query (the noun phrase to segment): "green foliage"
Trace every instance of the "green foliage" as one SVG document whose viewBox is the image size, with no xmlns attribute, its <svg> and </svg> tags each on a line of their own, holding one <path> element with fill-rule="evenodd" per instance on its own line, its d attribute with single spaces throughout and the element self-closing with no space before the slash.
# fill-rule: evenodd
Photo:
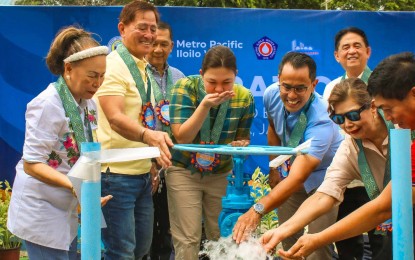
<svg viewBox="0 0 415 260">
<path fill-rule="evenodd" d="M 8 181 L 0 181 L 0 249 L 7 249 L 19 247 L 21 244 L 21 240 L 12 234 L 7 228 L 7 216 L 8 208 L 10 203 L 11 195 L 11 189 L 10 185 Z"/>
<path fill-rule="evenodd" d="M 130 0 L 17 0 L 15 4 L 18 5 L 38 5 L 45 6 L 43 5 L 60 6 L 101 6 L 120 5 L 124 5 L 132 1 Z"/>
<path fill-rule="evenodd" d="M 411 11 L 415 10 L 415 1 L 409 0 L 368 0 L 370 1 L 364 0 L 342 0 L 338 1 L 329 1 L 328 5 L 328 9 L 349 10 L 358 10 L 379 11 Z"/>
<path fill-rule="evenodd" d="M 271 191 L 271 187 L 269 185 L 268 180 L 268 176 L 262 173 L 258 166 L 251 177 L 252 181 L 252 189 L 251 196 L 255 202 L 259 201 L 262 197 L 266 195 Z M 273 210 L 267 214 L 262 217 L 260 225 L 258 229 L 258 234 L 262 234 L 266 231 L 277 227 L 278 221 L 277 211 Z"/>
<path fill-rule="evenodd" d="M 258 8 L 281 9 L 309 9 L 320 10 L 324 9 L 335 10 L 357 10 L 380 11 L 415 11 L 415 1 L 411 0 L 325 0 L 277 0 L 279 1 L 271 0 L 150 0 L 148 1 L 158 6 L 185 6 L 208 7 L 223 7 L 246 8 Z M 18 0 L 15 5 L 65 5 L 100 6 L 125 5 L 133 0 Z"/>
</svg>

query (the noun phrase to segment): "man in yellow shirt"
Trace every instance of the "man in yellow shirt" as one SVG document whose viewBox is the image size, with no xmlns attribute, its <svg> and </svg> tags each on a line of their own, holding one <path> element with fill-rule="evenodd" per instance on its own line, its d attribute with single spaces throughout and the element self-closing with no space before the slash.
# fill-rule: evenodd
<svg viewBox="0 0 415 260">
<path fill-rule="evenodd" d="M 169 147 L 173 144 L 167 133 L 160 131 L 155 131 L 156 119 L 154 112 L 155 99 L 150 80 L 146 71 L 147 62 L 144 58 L 150 51 L 156 36 L 157 24 L 159 20 L 158 10 L 152 4 L 137 0 L 128 4 L 122 9 L 119 19 L 118 29 L 122 38 L 122 44 L 118 45 L 116 50 L 107 56 L 107 70 L 103 84 L 97 93 L 99 118 L 97 135 L 103 149 L 128 148 L 155 146 L 160 149 L 161 157 L 157 159 L 160 165 L 167 167 L 171 165 Z M 157 177 L 150 174 L 151 163 L 150 159 L 125 162 L 102 164 L 102 194 L 113 194 L 113 202 L 102 209 L 108 227 L 103 230 L 102 237 L 106 249 L 104 255 L 105 259 L 140 259 L 149 252 L 152 239 L 153 220 L 152 181 Z"/>
</svg>

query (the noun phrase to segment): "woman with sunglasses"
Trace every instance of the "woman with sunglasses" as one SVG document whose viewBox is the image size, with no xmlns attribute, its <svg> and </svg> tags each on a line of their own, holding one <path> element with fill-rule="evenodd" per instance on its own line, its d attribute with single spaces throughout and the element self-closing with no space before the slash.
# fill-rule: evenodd
<svg viewBox="0 0 415 260">
<path fill-rule="evenodd" d="M 390 172 L 386 166 L 389 161 L 387 153 L 388 149 L 388 129 L 393 128 L 393 124 L 384 120 L 383 116 L 372 103 L 372 98 L 367 91 L 366 85 L 361 79 L 349 78 L 337 84 L 333 89 L 328 101 L 330 117 L 345 133 L 345 139 L 340 146 L 326 174 L 324 181 L 314 194 L 305 201 L 294 215 L 286 222 L 277 228 L 266 232 L 260 239 L 267 252 L 273 250 L 278 243 L 297 232 L 314 220 L 342 202 L 346 186 L 355 179 L 363 181 L 367 192 L 371 200 L 377 197 L 390 180 Z M 391 236 L 387 222 L 373 230 L 369 231 L 369 235 L 384 235 L 383 246 L 377 246 L 373 248 L 382 248 L 382 251 L 372 252 L 372 259 L 392 259 L 392 251 Z"/>
</svg>

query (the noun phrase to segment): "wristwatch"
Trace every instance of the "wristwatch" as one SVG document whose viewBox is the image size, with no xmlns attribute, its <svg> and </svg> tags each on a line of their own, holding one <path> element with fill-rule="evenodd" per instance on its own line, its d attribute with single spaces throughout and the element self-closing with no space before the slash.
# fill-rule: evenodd
<svg viewBox="0 0 415 260">
<path fill-rule="evenodd" d="M 260 215 L 263 216 L 265 213 L 264 205 L 260 203 L 257 203 L 253 205 L 253 210 Z"/>
</svg>

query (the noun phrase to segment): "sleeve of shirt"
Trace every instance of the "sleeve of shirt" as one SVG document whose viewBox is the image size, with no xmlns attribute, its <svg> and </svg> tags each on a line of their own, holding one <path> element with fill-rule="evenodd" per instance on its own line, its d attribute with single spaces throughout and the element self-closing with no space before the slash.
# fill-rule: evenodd
<svg viewBox="0 0 415 260">
<path fill-rule="evenodd" d="M 186 77 L 185 76 L 183 73 L 183 72 L 176 68 L 172 67 L 171 66 L 172 76 L 173 81 L 174 85 L 179 79 Z"/>
<path fill-rule="evenodd" d="M 26 120 L 26 127 L 25 140 L 23 150 L 23 159 L 28 162 L 39 162 L 46 163 L 48 157 L 59 138 L 61 132 L 64 131 L 64 127 L 69 124 L 69 118 L 65 117 L 63 108 L 52 103 L 45 99 L 36 99 L 36 98 L 28 104 L 25 118 Z"/>
<path fill-rule="evenodd" d="M 195 80 L 188 77 L 187 78 L 183 78 L 177 81 L 172 91 L 171 102 L 169 108 L 170 120 L 172 124 L 177 123 L 181 124 L 191 117 L 194 112 L 196 108 L 197 97 L 196 92 Z"/>
<path fill-rule="evenodd" d="M 309 111 L 309 113 L 312 117 L 307 125 L 304 135 L 304 140 L 307 140 L 313 138 L 311 145 L 309 149 L 309 154 L 321 161 L 325 155 L 331 148 L 332 144 L 335 140 L 336 136 L 339 135 L 339 130 L 337 126 L 330 120 L 326 111 L 319 112 L 315 110 Z"/>
<path fill-rule="evenodd" d="M 333 88 L 334 88 L 335 85 L 341 81 L 341 77 L 339 77 L 335 79 L 327 84 L 324 90 L 323 95 L 323 99 L 326 101 L 328 101 L 328 97 L 329 98 Z"/>
<path fill-rule="evenodd" d="M 264 107 L 267 111 L 268 112 L 270 107 L 271 107 L 272 98 L 275 97 L 276 93 L 275 94 L 275 89 L 277 85 L 274 82 L 274 84 L 266 88 L 263 95 L 263 99 Z"/>
<path fill-rule="evenodd" d="M 316 158 L 321 161 L 328 150 L 332 142 L 333 138 L 333 134 L 331 133 L 332 129 L 329 123 L 322 121 L 308 128 L 305 132 L 304 136 L 306 140 L 312 139 L 308 154 Z"/>
<path fill-rule="evenodd" d="M 357 148 L 354 143 L 351 137 L 347 137 L 341 144 L 335 155 L 331 164 L 327 170 L 324 181 L 316 191 L 321 192 L 331 196 L 336 199 L 339 203 L 343 201 L 344 197 L 344 192 L 348 184 L 357 179 L 361 180 L 358 167 L 357 156 L 358 153 Z"/>
<path fill-rule="evenodd" d="M 250 136 L 250 130 L 253 120 L 255 112 L 255 108 L 254 99 L 252 93 L 248 90 L 241 86 L 245 91 L 246 89 L 246 96 L 243 98 L 247 101 L 243 104 L 245 105 L 242 111 L 242 115 L 238 125 L 238 128 L 236 134 L 236 138 L 249 138 Z"/>
<path fill-rule="evenodd" d="M 107 67 L 103 83 L 95 94 L 97 97 L 102 96 L 107 96 L 111 95 L 116 96 L 125 96 L 127 89 L 129 85 L 128 81 L 126 80 L 126 76 L 130 73 L 128 69 L 119 56 L 117 60 L 117 56 L 113 55 L 114 56 L 107 56 Z"/>
</svg>

